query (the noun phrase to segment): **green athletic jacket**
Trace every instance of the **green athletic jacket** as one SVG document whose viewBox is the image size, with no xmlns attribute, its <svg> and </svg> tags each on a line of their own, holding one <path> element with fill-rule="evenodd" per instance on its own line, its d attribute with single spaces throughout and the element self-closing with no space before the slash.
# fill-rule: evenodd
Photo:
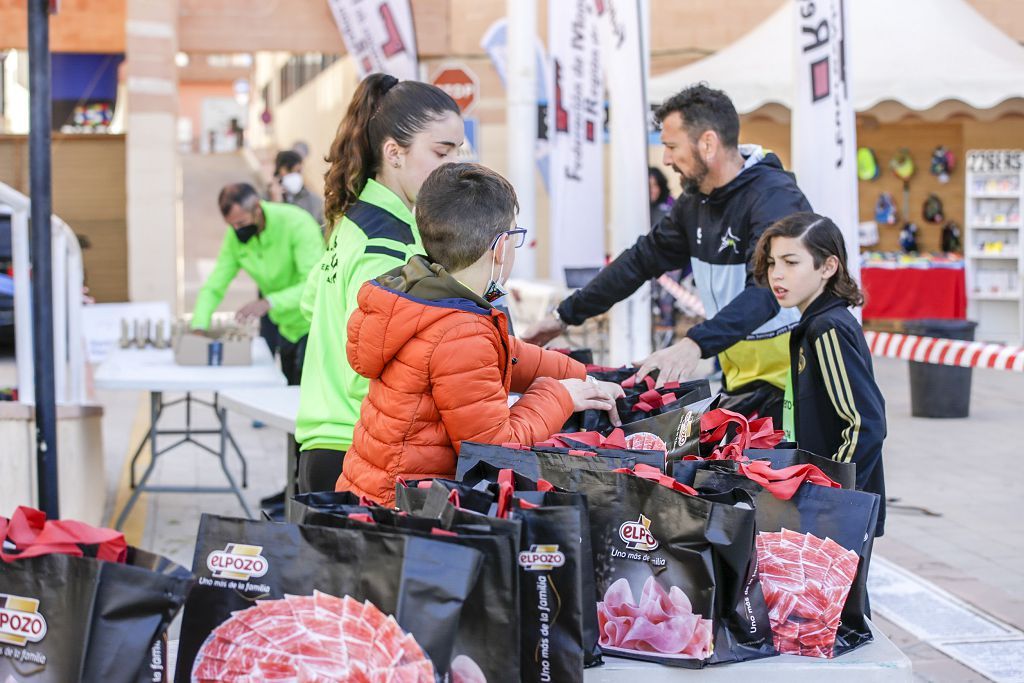
<svg viewBox="0 0 1024 683">
<path fill-rule="evenodd" d="M 348 319 L 357 306 L 357 295 L 362 284 L 406 263 L 414 255 L 426 255 L 412 213 L 393 192 L 371 178 L 356 202 L 336 225 L 320 264 L 310 275 L 302 303 L 303 312 L 312 316 L 301 383 L 300 402 L 295 435 L 303 450 L 322 449 L 345 451 L 351 446 L 354 427 L 359 417 L 361 404 L 368 392 L 369 381 L 350 368 L 346 354 Z"/>
<path fill-rule="evenodd" d="M 281 336 L 294 343 L 309 332 L 309 323 L 300 311 L 300 302 L 307 277 L 325 251 L 320 227 L 307 211 L 292 205 L 260 201 L 265 218 L 264 230 L 244 244 L 236 237 L 234 229 L 228 227 L 214 269 L 198 294 L 191 325 L 196 329 L 208 329 L 213 313 L 222 300 L 225 292 L 240 269 L 249 274 L 270 304 L 269 318 L 278 326 Z"/>
</svg>

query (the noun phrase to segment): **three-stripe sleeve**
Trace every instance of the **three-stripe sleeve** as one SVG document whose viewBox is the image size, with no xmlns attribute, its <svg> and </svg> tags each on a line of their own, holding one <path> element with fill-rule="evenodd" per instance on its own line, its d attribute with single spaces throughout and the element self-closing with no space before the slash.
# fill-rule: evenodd
<svg viewBox="0 0 1024 683">
<path fill-rule="evenodd" d="M 824 384 L 831 402 L 837 414 L 847 424 L 842 433 L 842 441 L 837 452 L 831 455 L 832 459 L 842 462 L 853 462 L 861 436 L 863 421 L 855 399 L 854 389 L 849 377 L 846 364 L 836 330 L 831 328 L 814 342 Z"/>
</svg>

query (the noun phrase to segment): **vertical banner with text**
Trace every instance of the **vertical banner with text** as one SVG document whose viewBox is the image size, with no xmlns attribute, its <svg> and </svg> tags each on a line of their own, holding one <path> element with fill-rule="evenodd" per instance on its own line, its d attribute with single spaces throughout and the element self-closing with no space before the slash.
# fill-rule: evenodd
<svg viewBox="0 0 1024 683">
<path fill-rule="evenodd" d="M 610 113 L 611 222 L 611 255 L 616 256 L 632 246 L 638 238 L 649 230 L 650 215 L 647 145 L 649 112 L 646 95 L 647 65 L 645 57 L 646 33 L 644 29 L 641 0 L 601 0 L 596 3 L 599 10 L 602 46 Z M 651 318 L 650 287 L 645 285 L 629 298 L 613 308 L 610 330 L 610 357 L 613 366 L 644 358 L 651 352 Z"/>
<path fill-rule="evenodd" d="M 594 0 L 562 0 L 548 3 L 551 70 L 548 116 L 550 151 L 550 277 L 562 282 L 565 268 L 601 267 L 604 263 L 606 254 L 605 239 L 603 159 L 604 94 L 599 19 Z"/>
<path fill-rule="evenodd" d="M 858 191 L 856 169 L 856 126 L 850 67 L 850 42 L 847 0 L 794 0 L 796 72 L 794 104 L 792 114 L 792 165 L 799 185 L 816 212 L 831 218 L 844 233 L 851 275 L 859 282 Z"/>
<path fill-rule="evenodd" d="M 348 52 L 354 59 L 360 78 L 376 72 L 388 73 L 401 80 L 419 79 L 416 40 L 411 8 L 409 0 L 327 0 Z"/>
</svg>

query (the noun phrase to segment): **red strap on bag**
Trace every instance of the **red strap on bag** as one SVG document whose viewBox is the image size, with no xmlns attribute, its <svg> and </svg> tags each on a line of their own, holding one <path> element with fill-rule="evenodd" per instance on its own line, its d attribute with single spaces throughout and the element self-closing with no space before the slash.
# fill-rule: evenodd
<svg viewBox="0 0 1024 683">
<path fill-rule="evenodd" d="M 704 414 L 701 419 L 701 443 L 719 444 L 726 437 L 730 425 L 737 425 L 737 434 L 728 444 L 716 446 L 709 459 L 746 460 L 742 452 L 748 448 L 772 448 L 783 440 L 785 434 L 780 430 L 775 430 L 771 417 L 748 421 L 744 415 L 723 409 L 717 409 Z"/>
<path fill-rule="evenodd" d="M 455 532 L 435 527 L 431 529 L 431 535 L 439 536 L 452 537 L 456 537 L 459 535 Z"/>
<path fill-rule="evenodd" d="M 507 518 L 514 492 L 514 478 L 512 469 L 501 469 L 498 475 L 498 486 L 499 490 L 497 504 L 496 517 L 503 519 Z"/>
<path fill-rule="evenodd" d="M 551 483 L 543 479 L 537 480 L 537 491 L 542 492 L 550 492 L 554 491 L 556 487 Z"/>
<path fill-rule="evenodd" d="M 372 516 L 366 513 L 354 513 L 347 516 L 352 520 L 368 524 L 375 524 L 375 521 Z"/>
<path fill-rule="evenodd" d="M 516 442 L 507 442 L 501 444 L 501 447 L 513 450 L 518 450 L 529 451 L 530 447 L 524 445 Z"/>
<path fill-rule="evenodd" d="M 840 484 L 834 481 L 822 472 L 817 466 L 810 464 L 796 465 L 776 470 L 772 468 L 770 462 L 763 460 L 738 463 L 739 471 L 747 478 L 759 484 L 772 493 L 772 495 L 781 500 L 789 500 L 805 482 L 831 488 L 841 488 Z"/>
<path fill-rule="evenodd" d="M 535 445 L 539 447 L 573 448 L 573 442 L 583 444 L 593 448 L 626 449 L 626 442 L 624 432 L 620 429 L 615 429 L 606 437 L 598 432 L 586 432 L 564 433 L 552 435 L 549 439 Z"/>
<path fill-rule="evenodd" d="M 623 389 L 631 389 L 636 387 L 637 381 L 635 373 L 634 375 L 621 382 L 620 385 Z M 654 390 L 656 383 L 653 378 L 648 375 L 643 378 L 642 382 L 644 383 L 648 390 Z"/>
<path fill-rule="evenodd" d="M 633 469 L 625 468 L 619 468 L 612 471 L 615 473 L 626 474 L 649 480 L 676 491 L 689 495 L 699 495 L 696 490 L 676 480 L 672 477 L 664 474 L 659 469 L 649 465 L 641 464 L 637 464 Z"/>
<path fill-rule="evenodd" d="M 123 533 L 110 529 L 93 527 L 84 523 L 71 520 L 47 520 L 44 512 L 20 505 L 10 519 L 0 518 L 0 560 L 7 562 L 50 554 L 63 554 L 78 557 L 85 556 L 81 546 L 96 547 L 96 559 L 112 562 L 124 562 L 127 557 L 127 545 Z M 16 552 L 6 552 L 2 546 L 3 539 L 8 541 L 15 546 Z"/>
</svg>

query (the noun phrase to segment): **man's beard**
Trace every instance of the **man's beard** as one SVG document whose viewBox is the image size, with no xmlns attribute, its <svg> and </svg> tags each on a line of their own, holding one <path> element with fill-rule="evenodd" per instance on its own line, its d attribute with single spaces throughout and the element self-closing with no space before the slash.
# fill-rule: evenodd
<svg viewBox="0 0 1024 683">
<path fill-rule="evenodd" d="M 700 193 L 700 186 L 704 181 L 709 173 L 709 168 L 703 160 L 698 154 L 694 153 L 693 157 L 696 168 L 694 175 L 688 175 L 684 173 L 677 167 L 673 165 L 674 170 L 678 173 L 681 179 L 683 192 L 688 195 L 692 195 Z"/>
</svg>

